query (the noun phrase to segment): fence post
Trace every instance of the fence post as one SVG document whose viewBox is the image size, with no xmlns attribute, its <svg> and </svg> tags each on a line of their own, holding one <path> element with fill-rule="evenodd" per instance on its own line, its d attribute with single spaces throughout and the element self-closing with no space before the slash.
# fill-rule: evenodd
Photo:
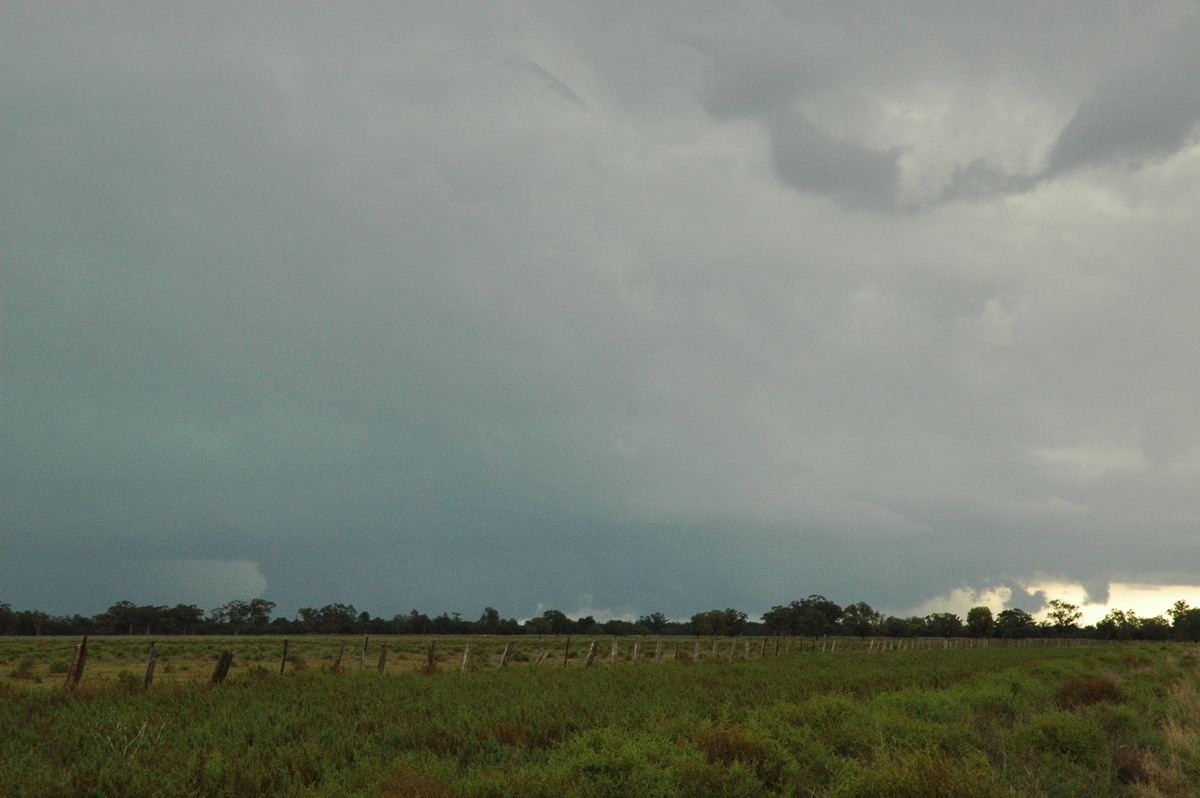
<svg viewBox="0 0 1200 798">
<path fill-rule="evenodd" d="M 72 691 L 79 682 L 81 680 L 86 660 L 87 642 L 87 635 L 84 635 L 81 641 L 77 644 L 72 664 L 66 676 L 65 687 L 66 691 Z"/>
<path fill-rule="evenodd" d="M 343 641 L 340 646 L 339 650 L 332 667 L 332 672 L 336 674 L 340 672 L 341 664 L 346 645 L 347 644 Z"/>
<path fill-rule="evenodd" d="M 377 666 L 377 670 L 381 673 L 385 672 L 388 649 L 387 643 L 381 646 L 380 654 Z"/>
<path fill-rule="evenodd" d="M 283 649 L 280 662 L 279 674 L 284 674 L 286 663 L 289 644 L 289 640 L 285 639 L 283 641 Z"/>
<path fill-rule="evenodd" d="M 597 645 L 596 641 L 592 641 L 589 648 L 585 663 L 585 667 L 589 667 L 592 666 L 594 659 Z"/>
<path fill-rule="evenodd" d="M 502 656 L 500 666 L 502 669 L 507 667 L 509 662 L 514 644 L 510 641 L 505 646 Z"/>
<path fill-rule="evenodd" d="M 654 658 L 654 662 L 658 664 L 661 660 L 662 648 L 662 641 L 660 640 L 656 642 L 656 646 Z"/>
<path fill-rule="evenodd" d="M 461 667 L 460 672 L 466 672 L 469 667 L 471 655 L 471 646 L 468 642 L 465 647 Z"/>
<path fill-rule="evenodd" d="M 369 636 L 364 635 L 362 648 L 361 653 L 361 667 L 365 668 L 366 659 L 367 655 L 368 649 Z"/>
<path fill-rule="evenodd" d="M 143 689 L 148 690 L 152 683 L 156 667 L 157 656 L 156 647 L 156 642 L 151 641 L 144 678 Z"/>
<path fill-rule="evenodd" d="M 679 660 L 679 656 L 680 642 L 676 640 L 674 644 L 673 658 L 674 662 Z"/>
<path fill-rule="evenodd" d="M 640 641 L 635 641 L 633 646 L 632 655 L 632 663 L 635 664 L 638 662 L 639 658 L 640 645 Z"/>
<path fill-rule="evenodd" d="M 617 663 L 618 655 L 618 641 L 614 638 L 611 642 L 610 662 L 613 666 Z"/>
<path fill-rule="evenodd" d="M 211 678 L 211 683 L 216 684 L 222 683 L 226 677 L 233 659 L 233 653 L 229 650 L 225 650 L 220 656 Z"/>
<path fill-rule="evenodd" d="M 564 654 L 563 667 L 567 667 L 570 649 L 571 639 L 569 634 L 566 639 L 564 650 Z"/>
<path fill-rule="evenodd" d="M 431 643 L 427 652 L 426 661 L 424 672 L 431 675 L 435 670 L 436 666 L 436 640 L 431 642 Z"/>
<path fill-rule="evenodd" d="M 700 643 L 698 638 L 695 642 L 693 654 L 693 662 L 698 662 L 699 660 Z"/>
</svg>

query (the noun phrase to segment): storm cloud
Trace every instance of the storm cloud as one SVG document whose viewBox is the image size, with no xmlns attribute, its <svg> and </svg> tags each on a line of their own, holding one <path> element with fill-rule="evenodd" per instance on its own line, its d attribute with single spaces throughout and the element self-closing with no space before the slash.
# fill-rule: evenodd
<svg viewBox="0 0 1200 798">
<path fill-rule="evenodd" d="M 861 8 L 838 3 L 340 5 L 336 8 L 265 3 L 198 6 L 6 3 L 0 39 L 0 281 L 0 602 L 57 612 L 96 612 L 116 601 L 211 604 L 263 595 L 286 611 L 340 600 L 384 616 L 412 609 L 530 615 L 539 606 L 616 615 L 737 607 L 753 614 L 814 592 L 899 613 L 950 597 L 1007 596 L 1034 611 L 1048 584 L 1078 585 L 1095 599 L 1116 584 L 1200 586 L 1200 378 L 1196 223 L 1200 207 L 1200 20 L 1187 2 L 1110 6 L 917 3 Z"/>
</svg>

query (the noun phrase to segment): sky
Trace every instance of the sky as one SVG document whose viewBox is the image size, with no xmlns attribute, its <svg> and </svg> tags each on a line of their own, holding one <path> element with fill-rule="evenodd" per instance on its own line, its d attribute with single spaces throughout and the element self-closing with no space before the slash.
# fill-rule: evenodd
<svg viewBox="0 0 1200 798">
<path fill-rule="evenodd" d="M 1158 615 L 1179 599 L 1200 600 L 1200 8 L 1193 2 L 940 2 L 73 3 L 0 1 L 0 602 L 57 613 L 96 614 L 118 600 L 211 608 L 232 599 L 269 598 L 282 614 L 338 601 L 383 617 L 412 610 L 526 618 L 545 608 L 606 618 L 735 607 L 752 615 L 814 593 L 896 614 L 965 610 L 976 603 L 1038 611 L 1050 597 Z"/>
</svg>

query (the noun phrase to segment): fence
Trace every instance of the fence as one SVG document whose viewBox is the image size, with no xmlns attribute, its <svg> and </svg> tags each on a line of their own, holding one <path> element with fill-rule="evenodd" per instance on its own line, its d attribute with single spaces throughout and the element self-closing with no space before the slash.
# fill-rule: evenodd
<svg viewBox="0 0 1200 798">
<path fill-rule="evenodd" d="M 17 663 L 6 672 L 9 678 L 42 682 L 60 675 L 65 690 L 72 691 L 87 677 L 88 681 L 118 681 L 127 686 L 148 689 L 157 682 L 184 681 L 220 684 L 233 672 L 285 673 L 312 667 L 342 673 L 355 658 L 359 669 L 385 673 L 405 670 L 436 671 L 467 671 L 516 667 L 582 667 L 666 664 L 734 663 L 804 653 L 877 655 L 892 652 L 1026 646 L 1096 645 L 1107 641 L 1089 639 L 1035 638 L 1016 640 L 988 638 L 861 638 L 839 637 L 804 638 L 782 637 L 716 638 L 651 637 L 645 638 L 537 638 L 388 636 L 382 639 L 314 636 L 284 639 L 269 637 L 175 637 L 152 639 L 126 636 L 85 638 L 74 645 L 63 645 L 55 638 L 0 638 L 0 665 Z"/>
</svg>

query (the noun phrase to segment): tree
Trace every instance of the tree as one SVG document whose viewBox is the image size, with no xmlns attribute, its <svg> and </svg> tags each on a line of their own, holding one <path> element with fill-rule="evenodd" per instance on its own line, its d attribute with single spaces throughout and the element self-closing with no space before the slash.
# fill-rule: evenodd
<svg viewBox="0 0 1200 798">
<path fill-rule="evenodd" d="M 488 606 L 484 610 L 476 624 L 479 632 L 485 634 L 494 634 L 498 631 L 500 623 L 500 614 L 495 608 Z"/>
<path fill-rule="evenodd" d="M 1047 618 L 1055 630 L 1061 635 L 1067 632 L 1078 628 L 1077 622 L 1081 619 L 1083 614 L 1078 606 L 1059 599 L 1053 599 L 1048 602 L 1049 610 L 1047 614 Z"/>
<path fill-rule="evenodd" d="M 967 616 L 967 629 L 971 637 L 980 638 L 992 637 L 995 631 L 995 622 L 991 609 L 986 606 L 976 606 L 969 610 Z"/>
<path fill-rule="evenodd" d="M 692 633 L 698 636 L 721 636 L 726 634 L 727 619 L 724 611 L 715 609 L 693 615 L 691 619 Z"/>
<path fill-rule="evenodd" d="M 792 602 L 787 605 L 778 605 L 762 615 L 763 621 L 769 631 L 778 634 L 800 635 L 813 637 L 832 634 L 836 631 L 836 625 L 844 613 L 840 606 L 819 594 L 813 594 L 802 600 Z"/>
<path fill-rule="evenodd" d="M 1174 614 L 1173 629 L 1175 640 L 1182 642 L 1191 642 L 1200 641 L 1200 608 L 1186 608 Z"/>
<path fill-rule="evenodd" d="M 652 634 L 660 634 L 669 622 L 669 620 L 662 612 L 656 612 L 638 617 L 636 624 L 643 626 Z"/>
<path fill-rule="evenodd" d="M 883 621 L 883 616 L 864 602 L 858 602 L 844 607 L 841 623 L 842 627 L 846 632 L 863 637 L 870 635 L 877 631 Z"/>
<path fill-rule="evenodd" d="M 1016 608 L 1002 610 L 996 618 L 996 626 L 995 630 L 998 637 L 1009 639 L 1022 639 L 1032 637 L 1037 631 L 1037 623 L 1031 615 L 1023 610 Z"/>
<path fill-rule="evenodd" d="M 948 638 L 957 635 L 962 631 L 963 625 L 962 619 L 954 613 L 943 612 L 945 613 L 933 613 L 926 617 L 926 623 L 931 634 Z"/>
</svg>

